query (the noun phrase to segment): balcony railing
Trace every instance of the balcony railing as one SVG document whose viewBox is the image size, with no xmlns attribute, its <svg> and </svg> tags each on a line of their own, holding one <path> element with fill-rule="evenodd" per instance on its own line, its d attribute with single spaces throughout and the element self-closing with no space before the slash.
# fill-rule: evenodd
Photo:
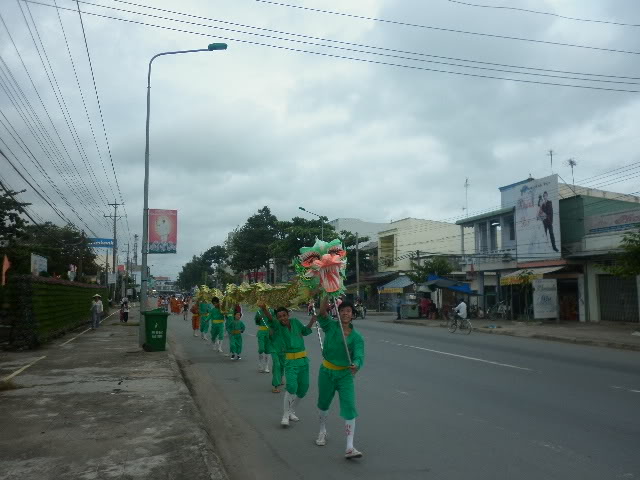
<svg viewBox="0 0 640 480">
<path fill-rule="evenodd" d="M 461 258 L 461 264 L 466 265 L 478 265 L 490 263 L 505 262 L 509 262 L 515 260 L 516 256 L 516 248 L 506 248 L 502 249 L 481 252 L 465 255 Z"/>
</svg>

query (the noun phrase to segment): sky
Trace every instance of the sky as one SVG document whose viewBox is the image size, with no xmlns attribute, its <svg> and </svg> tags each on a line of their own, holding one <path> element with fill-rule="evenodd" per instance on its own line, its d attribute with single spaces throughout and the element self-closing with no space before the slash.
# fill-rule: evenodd
<svg viewBox="0 0 640 480">
<path fill-rule="evenodd" d="M 552 173 L 548 151 L 554 150 L 553 172 L 572 182 L 567 159 L 576 159 L 575 183 L 622 193 L 637 192 L 640 157 L 640 93 L 577 88 L 581 86 L 640 91 L 640 27 L 571 20 L 559 16 L 640 25 L 640 3 L 634 0 L 555 0 L 533 1 L 477 0 L 477 4 L 532 9 L 553 15 L 467 5 L 446 0 L 288 0 L 282 3 L 251 0 L 138 0 L 139 4 L 180 13 L 163 12 L 116 0 L 90 0 L 80 5 L 100 106 L 97 102 L 76 3 L 70 0 L 36 0 L 32 3 L 1 0 L 0 12 L 26 67 L 26 72 L 4 25 L 0 25 L 0 148 L 32 184 L 33 188 L 0 156 L 0 180 L 22 193 L 37 221 L 65 222 L 33 190 L 39 190 L 68 220 L 99 237 L 112 237 L 109 203 L 126 203 L 119 209 L 118 236 L 121 250 L 142 232 L 147 67 L 150 58 L 159 52 L 205 48 L 211 42 L 227 42 L 228 50 L 161 57 L 154 61 L 151 84 L 150 163 L 149 208 L 178 209 L 178 254 L 149 256 L 152 274 L 175 277 L 186 260 L 227 239 L 227 234 L 266 204 L 280 220 L 301 215 L 299 205 L 330 218 L 349 217 L 383 223 L 408 217 L 441 220 L 465 216 L 465 181 L 468 177 L 468 215 L 496 207 L 500 202 L 498 187 L 532 176 L 543 177 Z M 44 44 L 44 68 L 29 31 Z M 569 85 L 574 87 L 517 82 L 505 78 Z M 13 90 L 11 76 L 22 88 Z"/>
</svg>

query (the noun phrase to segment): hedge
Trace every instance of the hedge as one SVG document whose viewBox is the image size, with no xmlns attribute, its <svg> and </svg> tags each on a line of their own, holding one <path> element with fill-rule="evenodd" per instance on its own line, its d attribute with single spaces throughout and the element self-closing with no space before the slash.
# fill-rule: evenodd
<svg viewBox="0 0 640 480">
<path fill-rule="evenodd" d="M 3 323 L 10 328 L 8 341 L 11 346 L 32 348 L 54 338 L 89 321 L 92 297 L 96 294 L 100 294 L 105 302 L 108 297 L 108 291 L 105 287 L 62 280 L 24 275 L 15 275 L 10 277 L 9 286 L 2 289 L 5 305 L 5 319 Z"/>
</svg>

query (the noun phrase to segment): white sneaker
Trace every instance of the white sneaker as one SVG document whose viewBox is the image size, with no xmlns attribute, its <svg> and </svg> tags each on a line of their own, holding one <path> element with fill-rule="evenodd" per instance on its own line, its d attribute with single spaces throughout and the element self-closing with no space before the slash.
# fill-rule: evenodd
<svg viewBox="0 0 640 480">
<path fill-rule="evenodd" d="M 354 448 L 353 448 L 346 451 L 345 456 L 346 459 L 360 458 L 364 455 L 363 454 Z"/>
<path fill-rule="evenodd" d="M 288 427 L 289 425 L 289 415 L 286 415 L 282 417 L 281 424 L 282 427 Z"/>
<path fill-rule="evenodd" d="M 290 420 L 296 422 L 300 421 L 298 420 L 300 419 L 296 416 L 295 412 L 290 412 L 289 417 Z"/>
<path fill-rule="evenodd" d="M 263 373 L 264 371 L 263 367 L 261 366 L 259 366 L 258 371 L 259 373 Z"/>
<path fill-rule="evenodd" d="M 218 347 L 217 351 L 220 353 L 223 353 L 222 347 Z"/>
<path fill-rule="evenodd" d="M 269 367 L 267 365 L 264 369 L 264 373 L 270 373 Z"/>
<path fill-rule="evenodd" d="M 198 332 L 196 331 L 194 331 L 194 337 L 198 337 Z"/>
<path fill-rule="evenodd" d="M 325 432 L 320 432 L 315 442 L 317 446 L 325 446 L 326 444 L 327 433 Z"/>
</svg>

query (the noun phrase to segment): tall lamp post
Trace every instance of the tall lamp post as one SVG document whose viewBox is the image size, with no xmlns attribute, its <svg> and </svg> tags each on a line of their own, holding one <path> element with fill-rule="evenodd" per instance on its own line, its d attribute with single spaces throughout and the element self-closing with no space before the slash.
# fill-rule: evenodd
<svg viewBox="0 0 640 480">
<path fill-rule="evenodd" d="M 324 236 L 323 232 L 324 228 L 324 221 L 329 219 L 328 218 L 328 217 L 320 215 L 316 213 L 310 211 L 300 206 L 299 209 L 300 210 L 318 217 L 320 219 L 321 223 L 321 240 L 324 240 Z"/>
<path fill-rule="evenodd" d="M 152 62 L 158 57 L 166 55 L 172 55 L 223 50 L 227 50 L 227 44 L 223 43 L 212 43 L 206 48 L 200 49 L 163 52 L 155 55 L 150 59 L 148 69 L 147 102 L 146 127 L 145 166 L 144 189 L 143 224 L 142 251 L 141 286 L 140 305 L 139 340 L 139 345 L 142 346 L 144 342 L 145 330 L 143 313 L 147 310 L 148 276 L 147 264 L 148 246 L 148 204 L 149 182 L 149 135 L 150 113 L 150 83 Z"/>
</svg>

